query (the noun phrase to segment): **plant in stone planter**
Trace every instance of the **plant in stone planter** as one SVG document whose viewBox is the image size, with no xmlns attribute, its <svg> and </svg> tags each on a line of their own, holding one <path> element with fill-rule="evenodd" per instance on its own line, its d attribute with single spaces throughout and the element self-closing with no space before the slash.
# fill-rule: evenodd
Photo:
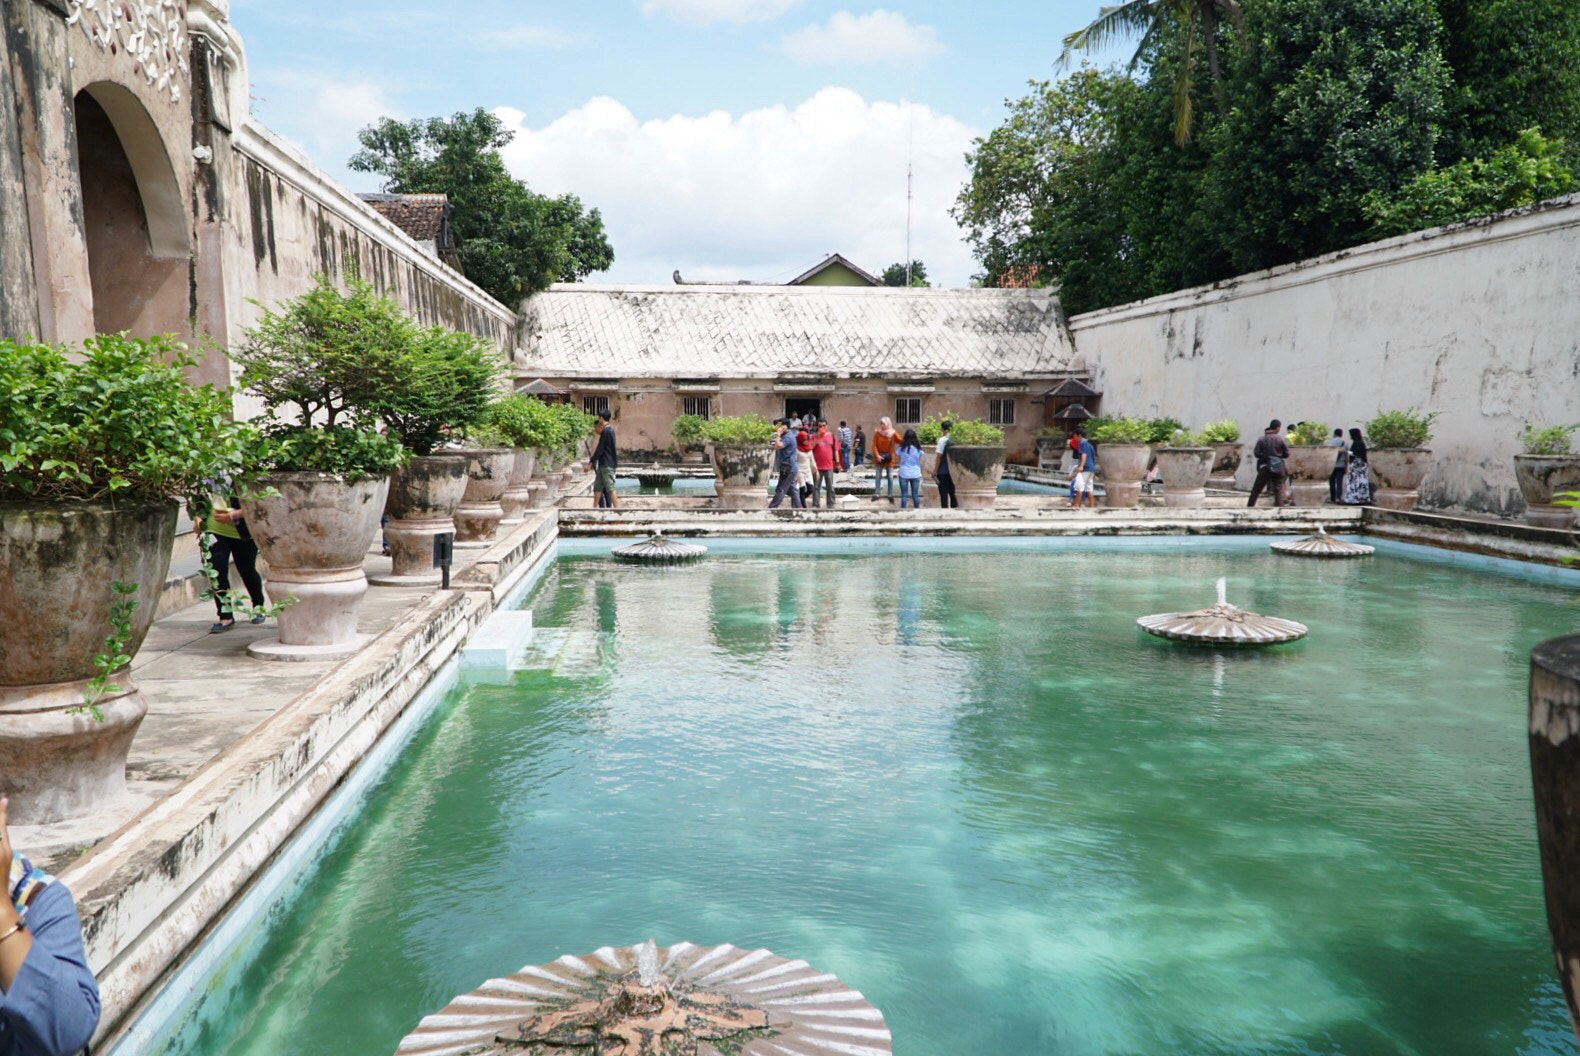
<svg viewBox="0 0 1580 1056">
<path fill-rule="evenodd" d="M 1328 480 L 1335 467 L 1339 452 L 1337 447 L 1326 446 L 1333 432 L 1325 422 L 1303 421 L 1290 428 L 1287 435 L 1290 452 L 1287 468 L 1290 476 L 1290 490 L 1293 504 L 1299 506 L 1320 506 L 1328 496 Z"/>
<path fill-rule="evenodd" d="M 1093 419 L 1087 434 L 1098 450 L 1098 471 L 1105 483 L 1105 505 L 1112 507 L 1136 507 L 1139 503 L 1141 484 L 1152 458 L 1150 439 L 1155 430 L 1149 421 L 1125 417 Z"/>
<path fill-rule="evenodd" d="M 1202 429 L 1202 438 L 1214 451 L 1213 467 L 1206 486 L 1224 490 L 1234 489 L 1235 475 L 1243 458 L 1244 446 L 1240 441 L 1241 432 L 1237 422 L 1230 419 L 1206 424 Z"/>
<path fill-rule="evenodd" d="M 266 311 L 233 356 L 242 367 L 241 383 L 262 398 L 267 417 L 250 466 L 260 490 L 242 498 L 242 510 L 259 551 L 268 563 L 273 593 L 294 595 L 297 602 L 279 614 L 279 637 L 251 643 L 249 654 L 266 659 L 333 659 L 349 655 L 358 648 L 357 615 L 367 584 L 361 562 L 379 526 L 391 472 L 403 466 L 408 453 L 399 440 L 377 433 L 377 420 L 410 379 L 409 354 L 415 327 L 394 303 L 377 296 L 370 286 L 351 278 L 344 293 L 322 278 L 311 291 Z"/>
<path fill-rule="evenodd" d="M 708 418 L 695 414 L 682 414 L 676 418 L 672 426 L 672 437 L 681 451 L 701 450 L 704 445 L 708 422 Z"/>
<path fill-rule="evenodd" d="M 1156 445 L 1160 445 L 1168 443 L 1175 433 L 1182 432 L 1185 428 L 1183 423 L 1177 419 L 1170 417 L 1161 417 L 1146 420 L 1147 430 L 1147 442 Z"/>
<path fill-rule="evenodd" d="M 485 424 L 498 431 L 515 452 L 509 483 L 501 499 L 504 515 L 503 525 L 518 523 L 524 518 L 526 509 L 532 505 L 532 480 L 544 451 L 548 449 L 553 439 L 554 419 L 548 407 L 540 401 L 527 396 L 515 394 L 496 401 L 488 407 L 485 416 Z"/>
<path fill-rule="evenodd" d="M 750 415 L 711 418 L 704 432 L 704 440 L 712 446 L 717 504 L 724 509 L 746 509 L 763 505 L 767 484 L 772 476 L 774 425 L 761 415 Z"/>
<path fill-rule="evenodd" d="M 0 635 L 0 795 L 10 796 L 13 822 L 39 824 L 84 815 L 123 793 L 126 754 L 148 706 L 130 679 L 120 673 L 135 655 L 149 627 L 168 571 L 179 498 L 201 493 L 204 479 L 236 474 L 245 448 L 244 429 L 231 421 L 229 395 L 210 386 L 190 386 L 182 370 L 194 364 L 185 347 L 169 337 L 143 340 L 104 334 L 75 349 L 0 340 L 0 598 L 6 599 L 4 633 Z"/>
<path fill-rule="evenodd" d="M 1188 508 L 1200 507 L 1205 499 L 1205 486 L 1215 460 L 1215 452 L 1203 434 L 1182 429 L 1175 432 L 1155 454 L 1164 486 L 1165 506 Z"/>
<path fill-rule="evenodd" d="M 936 455 L 932 450 L 942 435 L 942 422 L 951 422 L 948 458 L 960 508 L 991 509 L 995 503 L 1005 464 L 1004 430 L 979 419 L 965 418 L 947 411 L 922 421 L 917 427 L 918 439 L 926 446 L 924 476 L 932 490 L 931 476 L 936 465 Z"/>
<path fill-rule="evenodd" d="M 1572 506 L 1561 498 L 1565 492 L 1580 489 L 1580 455 L 1572 452 L 1572 435 L 1580 425 L 1567 426 L 1527 427 L 1521 437 L 1522 453 L 1514 458 L 1516 478 L 1527 507 L 1525 516 L 1528 523 L 1538 527 L 1569 528 L 1576 523 Z"/>
<path fill-rule="evenodd" d="M 590 455 L 586 441 L 592 434 L 595 417 L 569 404 L 556 404 L 550 408 L 557 424 L 557 450 L 556 465 L 562 475 L 562 486 L 575 478 L 576 468 Z"/>
<path fill-rule="evenodd" d="M 1427 447 L 1432 437 L 1432 428 L 1439 412 L 1422 412 L 1410 410 L 1382 412 L 1365 425 L 1365 436 L 1369 445 L 1368 466 L 1378 485 L 1374 501 L 1379 507 L 1407 511 L 1414 508 L 1420 486 L 1430 467 L 1431 452 Z"/>
</svg>

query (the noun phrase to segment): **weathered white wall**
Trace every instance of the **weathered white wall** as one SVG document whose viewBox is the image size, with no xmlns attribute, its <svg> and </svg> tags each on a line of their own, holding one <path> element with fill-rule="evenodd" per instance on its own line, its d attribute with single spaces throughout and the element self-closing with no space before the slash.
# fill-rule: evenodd
<svg viewBox="0 0 1580 1056">
<path fill-rule="evenodd" d="M 1421 506 L 1509 516 L 1523 510 L 1511 463 L 1523 425 L 1580 423 L 1580 195 L 1490 219 L 1426 231 L 1220 283 L 1075 317 L 1070 323 L 1078 353 L 1093 371 L 1105 413 L 1177 417 L 1192 426 L 1232 417 L 1250 441 L 1271 419 L 1324 421 L 1333 427 L 1363 426 L 1378 410 L 1413 407 L 1440 411 L 1433 442 L 1434 466 L 1421 490 Z"/>
</svg>

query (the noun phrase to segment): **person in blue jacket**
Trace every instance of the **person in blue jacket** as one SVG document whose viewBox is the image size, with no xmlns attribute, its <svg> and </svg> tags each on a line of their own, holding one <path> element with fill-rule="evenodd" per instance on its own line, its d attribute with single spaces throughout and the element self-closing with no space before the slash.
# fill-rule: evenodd
<svg viewBox="0 0 1580 1056">
<path fill-rule="evenodd" d="M 7 828 L 8 799 L 0 798 L 0 874 L 8 877 L 8 897 L 0 900 L 0 1056 L 71 1056 L 87 1046 L 99 1021 L 100 999 L 97 985 L 86 961 L 79 918 L 72 897 L 65 887 L 14 851 Z"/>
</svg>

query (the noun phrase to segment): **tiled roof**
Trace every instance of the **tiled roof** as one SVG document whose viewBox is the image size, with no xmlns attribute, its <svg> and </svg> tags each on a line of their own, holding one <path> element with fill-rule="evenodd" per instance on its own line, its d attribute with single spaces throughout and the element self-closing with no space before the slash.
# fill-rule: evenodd
<svg viewBox="0 0 1580 1056">
<path fill-rule="evenodd" d="M 416 194 L 360 194 L 360 198 L 378 212 L 393 222 L 414 239 L 420 242 L 437 242 L 444 230 L 446 213 L 449 207 L 447 194 L 438 193 L 420 193 Z"/>
<path fill-rule="evenodd" d="M 850 287 L 699 286 L 695 287 L 562 284 L 529 298 L 523 306 L 523 355 L 516 372 L 525 377 L 768 377 L 790 375 L 921 377 L 995 377 L 1046 376 L 1068 370 L 1075 355 L 1060 302 L 1049 289 L 905 289 Z"/>
<path fill-rule="evenodd" d="M 856 265 L 840 253 L 833 253 L 806 271 L 789 281 L 787 285 L 803 285 L 822 272 L 836 265 L 841 265 L 872 287 L 884 286 L 882 280 Z"/>
</svg>

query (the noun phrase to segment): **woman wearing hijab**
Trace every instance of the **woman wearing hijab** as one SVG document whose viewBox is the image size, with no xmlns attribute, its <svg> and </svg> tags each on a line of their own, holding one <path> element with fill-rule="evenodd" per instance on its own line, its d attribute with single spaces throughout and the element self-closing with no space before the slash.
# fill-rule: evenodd
<svg viewBox="0 0 1580 1056">
<path fill-rule="evenodd" d="M 895 481 L 895 452 L 900 440 L 899 434 L 895 430 L 891 419 L 887 416 L 880 418 L 880 424 L 873 436 L 872 445 L 874 472 L 874 485 L 872 498 L 875 502 L 880 496 L 886 475 L 888 483 L 888 498 L 890 503 L 894 503 Z"/>
<path fill-rule="evenodd" d="M 910 428 L 905 434 L 896 452 L 901 499 L 900 507 L 905 509 L 908 496 L 912 508 L 920 509 L 920 496 L 922 449 L 915 430 Z"/>
<path fill-rule="evenodd" d="M 1372 491 L 1369 479 L 1368 450 L 1359 428 L 1350 428 L 1349 433 L 1351 440 L 1342 497 L 1343 503 L 1354 505 L 1369 505 L 1372 500 Z"/>
<path fill-rule="evenodd" d="M 815 468 L 813 456 L 813 444 L 810 420 L 803 420 L 797 431 L 797 482 L 803 502 L 810 502 L 811 506 L 816 506 L 815 495 Z"/>
<path fill-rule="evenodd" d="M 64 886 L 14 851 L 6 828 L 8 801 L 0 797 L 0 873 L 8 877 L 7 898 L 0 900 L 0 1056 L 70 1056 L 86 1047 L 99 1021 L 100 1001 L 97 986 L 84 956 L 81 927 L 73 900 Z"/>
</svg>

